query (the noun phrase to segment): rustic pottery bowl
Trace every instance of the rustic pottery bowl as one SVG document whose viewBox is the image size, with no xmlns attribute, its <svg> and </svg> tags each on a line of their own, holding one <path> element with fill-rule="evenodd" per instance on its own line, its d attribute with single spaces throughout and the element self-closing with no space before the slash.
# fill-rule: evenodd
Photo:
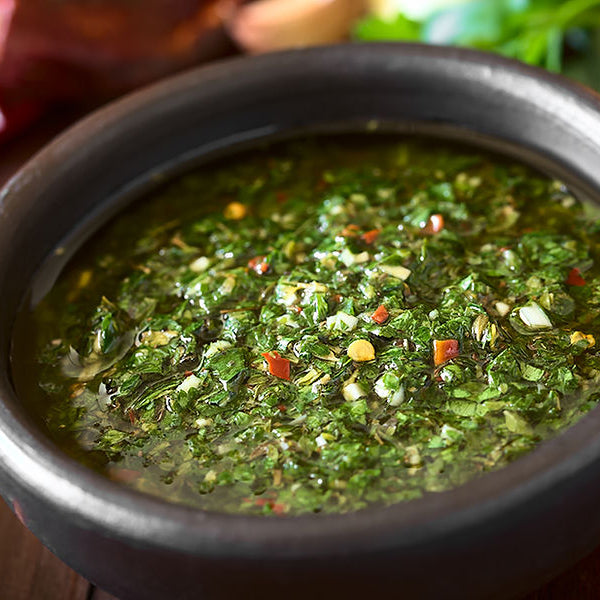
<svg viewBox="0 0 600 600">
<path fill-rule="evenodd" d="M 382 594 L 408 598 L 500 598 L 521 594 L 552 576 L 600 543 L 600 409 L 593 410 L 575 426 L 512 465 L 455 489 L 403 504 L 337 516 L 255 517 L 211 513 L 172 504 L 132 491 L 99 476 L 67 457 L 38 430 L 15 394 L 9 363 L 12 329 L 19 304 L 40 297 L 77 246 L 121 207 L 159 180 L 208 159 L 269 138 L 288 137 L 304 132 L 393 130 L 460 140 L 513 156 L 566 180 L 577 193 L 600 203 L 600 99 L 591 92 L 539 70 L 482 53 L 416 45 L 347 45 L 234 60 L 183 74 L 138 92 L 88 117 L 40 152 L 3 189 L 0 207 L 0 490 L 23 521 L 47 546 L 76 570 L 122 599 L 372 597 Z"/>
</svg>

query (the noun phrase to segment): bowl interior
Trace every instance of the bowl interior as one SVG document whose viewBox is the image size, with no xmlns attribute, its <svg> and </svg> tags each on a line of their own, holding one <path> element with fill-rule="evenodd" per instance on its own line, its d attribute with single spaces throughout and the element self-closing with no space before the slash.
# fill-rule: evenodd
<svg viewBox="0 0 600 600">
<path fill-rule="evenodd" d="M 276 548 L 284 554 L 341 552 L 341 542 L 379 548 L 392 544 L 408 545 L 476 522 L 492 512 L 506 511 L 570 478 L 573 472 L 592 468 L 600 459 L 600 412 L 595 410 L 572 429 L 511 466 L 452 491 L 404 505 L 341 516 L 284 518 L 277 521 L 205 513 L 163 502 L 123 488 L 92 473 L 68 459 L 42 436 L 20 406 L 9 375 L 10 342 L 16 312 L 28 289 L 33 303 L 43 296 L 69 258 L 86 239 L 121 208 L 158 183 L 196 165 L 267 140 L 281 140 L 299 135 L 347 132 L 401 132 L 459 141 L 513 157 L 565 181 L 578 195 L 600 204 L 600 106 L 595 96 L 550 75 L 499 59 L 471 52 L 415 46 L 369 45 L 333 47 L 233 61 L 176 77 L 113 104 L 81 122 L 36 156 L 4 189 L 0 209 L 0 287 L 3 291 L 3 309 L 0 315 L 0 453 L 5 478 L 90 523 L 131 539 L 199 552 L 199 534 L 213 551 L 230 552 L 233 541 L 239 554 Z"/>
</svg>

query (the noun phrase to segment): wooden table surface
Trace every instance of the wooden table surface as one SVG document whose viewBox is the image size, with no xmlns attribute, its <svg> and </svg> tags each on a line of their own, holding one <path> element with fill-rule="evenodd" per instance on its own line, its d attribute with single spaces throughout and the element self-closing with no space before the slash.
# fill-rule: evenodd
<svg viewBox="0 0 600 600">
<path fill-rule="evenodd" d="M 19 522 L 5 503 L 0 500 L 0 600 L 116 600 L 114 597 L 91 584 L 72 570 L 49 551 Z M 600 600 L 600 538 L 599 546 L 592 554 L 552 581 L 521 600 Z M 40 124 L 33 133 L 0 149 L 0 182 L 4 181 L 25 159 L 31 155 L 47 140 L 66 125 L 73 117 L 72 113 L 54 115 Z M 501 576 L 501 565 L 499 565 L 499 576 Z"/>
</svg>

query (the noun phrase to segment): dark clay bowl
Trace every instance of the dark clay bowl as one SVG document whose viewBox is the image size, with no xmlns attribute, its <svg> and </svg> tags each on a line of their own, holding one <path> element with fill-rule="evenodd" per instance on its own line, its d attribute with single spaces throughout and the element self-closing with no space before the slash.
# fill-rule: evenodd
<svg viewBox="0 0 600 600">
<path fill-rule="evenodd" d="M 600 202 L 600 99 L 591 92 L 544 72 L 486 54 L 416 45 L 348 45 L 240 59 L 186 73 L 132 95 L 92 115 L 68 131 L 30 161 L 3 190 L 0 209 L 0 487 L 3 495 L 34 533 L 62 559 L 97 584 L 122 598 L 368 598 L 384 595 L 395 598 L 501 598 L 523 593 L 578 559 L 600 542 L 600 409 L 596 409 L 563 434 L 513 464 L 452 491 L 431 495 L 409 503 L 344 515 L 267 518 L 208 513 L 153 499 L 104 479 L 68 458 L 37 430 L 14 393 L 9 366 L 10 341 L 17 308 L 33 283 L 33 297 L 39 296 L 75 248 L 130 199 L 158 179 L 203 160 L 264 139 L 310 131 L 394 130 L 457 139 L 514 156 L 565 179 L 577 193 Z M 43 277 L 37 275 L 40 264 L 50 255 Z"/>
</svg>

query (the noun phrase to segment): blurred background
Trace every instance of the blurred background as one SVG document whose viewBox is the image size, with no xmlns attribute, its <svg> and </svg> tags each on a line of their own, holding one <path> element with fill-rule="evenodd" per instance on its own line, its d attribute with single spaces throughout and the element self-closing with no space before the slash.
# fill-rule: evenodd
<svg viewBox="0 0 600 600">
<path fill-rule="evenodd" d="M 472 47 L 495 52 L 561 73 L 600 90 L 600 0 L 166 0 L 0 0 L 0 145 L 25 133 L 42 119 L 57 113 L 77 116 L 129 90 L 188 67 L 225 56 L 344 41 L 416 41 Z"/>
</svg>

